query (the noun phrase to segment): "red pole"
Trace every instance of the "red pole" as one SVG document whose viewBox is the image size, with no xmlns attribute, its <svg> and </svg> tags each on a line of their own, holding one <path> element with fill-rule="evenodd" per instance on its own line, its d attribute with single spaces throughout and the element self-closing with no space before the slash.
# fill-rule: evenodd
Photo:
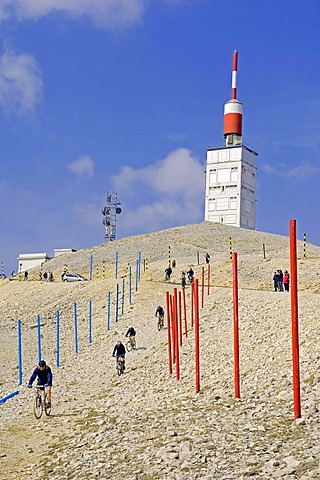
<svg viewBox="0 0 320 480">
<path fill-rule="evenodd" d="M 177 288 L 174 288 L 174 295 L 173 299 L 174 309 L 175 331 L 175 343 L 176 363 L 176 380 L 180 380 L 180 375 L 179 354 L 179 341 L 178 320 L 178 305 L 177 292 Z"/>
<path fill-rule="evenodd" d="M 171 317 L 172 322 L 171 323 L 172 341 L 172 356 L 173 364 L 175 364 L 176 353 L 175 342 L 175 336 L 176 332 L 175 331 L 175 319 L 174 314 L 175 314 L 174 310 L 174 306 L 173 297 L 174 296 L 170 295 Z"/>
<path fill-rule="evenodd" d="M 195 285 L 194 289 L 195 301 L 195 352 L 195 360 L 196 380 L 196 392 L 197 394 L 200 390 L 200 357 L 199 334 L 199 308 L 198 283 L 198 279 L 194 280 Z"/>
<path fill-rule="evenodd" d="M 182 345 L 182 298 L 181 291 L 179 291 L 179 332 L 180 348 Z"/>
<path fill-rule="evenodd" d="M 291 308 L 292 330 L 292 354 L 293 376 L 294 409 L 294 418 L 296 419 L 301 417 L 300 388 L 299 358 L 299 343 L 298 320 L 298 306 L 297 283 L 297 266 L 296 243 L 296 220 L 289 220 L 290 232 L 290 263 L 291 285 Z"/>
<path fill-rule="evenodd" d="M 168 354 L 169 370 L 169 374 L 172 374 L 172 364 L 171 345 L 171 333 L 170 329 L 171 325 L 170 316 L 170 305 L 169 292 L 166 292 L 166 302 L 167 320 L 168 340 Z"/>
<path fill-rule="evenodd" d="M 202 267 L 202 290 L 201 303 L 201 307 L 204 308 L 204 292 L 205 284 L 204 286 L 205 280 L 204 282 L 205 276 L 204 267 Z"/>
<path fill-rule="evenodd" d="M 194 280 L 193 283 L 191 285 L 191 328 L 193 328 L 194 320 Z"/>
<path fill-rule="evenodd" d="M 210 292 L 210 277 L 211 273 L 210 262 L 208 265 L 208 289 L 207 293 L 209 296 Z"/>
<path fill-rule="evenodd" d="M 240 377 L 239 354 L 239 328 L 238 305 L 238 283 L 237 260 L 237 253 L 233 251 L 232 255 L 233 263 L 233 296 L 234 330 L 234 371 L 235 393 L 235 398 L 240 398 Z"/>
<path fill-rule="evenodd" d="M 186 338 L 188 336 L 187 321 L 186 304 L 185 288 L 182 289 L 183 295 L 183 300 L 184 316 L 185 333 Z"/>
</svg>

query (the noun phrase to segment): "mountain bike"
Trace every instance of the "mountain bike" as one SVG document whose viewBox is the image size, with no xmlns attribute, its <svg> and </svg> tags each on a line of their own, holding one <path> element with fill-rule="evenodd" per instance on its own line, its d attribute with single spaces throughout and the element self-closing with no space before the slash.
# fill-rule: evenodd
<svg viewBox="0 0 320 480">
<path fill-rule="evenodd" d="M 159 331 L 163 329 L 164 329 L 164 315 L 159 315 L 158 320 L 158 329 Z"/>
<path fill-rule="evenodd" d="M 37 385 L 33 387 L 35 390 L 35 394 L 33 400 L 33 412 L 36 419 L 40 419 L 44 410 L 46 415 L 49 416 L 51 412 L 51 402 L 50 404 L 48 403 L 46 391 L 44 386 L 42 385 Z"/>
<path fill-rule="evenodd" d="M 120 357 L 117 357 L 116 369 L 119 376 L 120 376 L 124 373 L 125 367 L 125 359 L 123 357 L 119 356 Z"/>
<path fill-rule="evenodd" d="M 130 351 L 135 349 L 136 347 L 136 343 L 135 336 L 131 336 L 128 341 L 126 345 L 126 348 L 129 353 Z"/>
</svg>

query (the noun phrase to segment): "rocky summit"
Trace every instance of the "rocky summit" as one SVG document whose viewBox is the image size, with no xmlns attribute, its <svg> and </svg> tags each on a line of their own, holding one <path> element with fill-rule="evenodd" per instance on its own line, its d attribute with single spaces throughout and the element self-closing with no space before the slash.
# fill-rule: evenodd
<svg viewBox="0 0 320 480">
<path fill-rule="evenodd" d="M 40 280 L 40 268 L 29 270 L 29 280 L 17 277 L 0 281 L 0 324 L 1 344 L 0 399 L 18 390 L 17 394 L 0 405 L 0 478 L 4 480 L 19 479 L 61 479 L 163 480 L 296 479 L 307 480 L 320 478 L 320 320 L 320 248 L 297 241 L 301 418 L 294 418 L 292 355 L 291 292 L 274 292 L 273 273 L 279 269 L 290 271 L 289 237 L 204 222 L 144 235 L 127 238 L 57 257 L 43 264 L 42 271 L 53 272 L 54 282 Z M 200 315 L 200 391 L 196 393 L 195 356 L 195 333 L 191 318 L 191 289 L 188 283 L 185 291 L 187 332 L 182 308 L 182 345 L 179 350 L 180 380 L 176 379 L 175 364 L 170 375 L 168 356 L 168 329 L 158 331 L 155 311 L 158 305 L 165 306 L 165 293 L 181 292 L 180 277 L 191 265 L 199 281 Z M 25 387 L 38 361 L 38 315 L 40 316 L 41 354 L 53 371 L 52 413 L 36 421 L 32 412 L 33 392 Z M 240 374 L 240 399 L 235 399 L 233 326 L 234 322 L 232 251 L 238 254 Z M 126 369 L 124 375 L 118 377 L 112 352 L 117 339 L 126 342 L 125 334 L 131 324 L 137 331 L 137 349 L 126 354 Z M 22 330 L 22 385 L 18 385 L 18 319 Z M 85 275 L 87 282 L 67 283 L 60 279 L 64 270 Z M 164 271 L 168 264 L 169 255 L 176 263 L 170 283 L 164 282 Z M 76 307 L 78 354 L 75 350 L 75 303 Z M 205 256 L 208 251 L 210 255 L 210 282 Z M 57 341 L 57 310 L 60 316 L 59 345 Z M 136 274 L 137 258 L 141 258 L 140 279 Z M 57 366 L 57 345 L 60 365 Z"/>
</svg>

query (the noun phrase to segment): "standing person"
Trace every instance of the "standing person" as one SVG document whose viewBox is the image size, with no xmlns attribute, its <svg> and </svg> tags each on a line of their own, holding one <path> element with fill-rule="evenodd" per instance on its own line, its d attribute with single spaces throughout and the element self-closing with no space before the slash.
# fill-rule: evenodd
<svg viewBox="0 0 320 480">
<path fill-rule="evenodd" d="M 282 270 L 278 270 L 277 273 L 278 271 L 279 279 L 279 291 L 283 292 L 283 274 Z"/>
<path fill-rule="evenodd" d="M 289 292 L 289 291 L 290 276 L 287 270 L 284 271 L 283 281 L 284 289 L 285 291 Z"/>
<path fill-rule="evenodd" d="M 277 272 L 275 270 L 273 278 L 274 286 L 274 291 L 277 292 L 278 290 L 279 276 Z"/>
<path fill-rule="evenodd" d="M 43 276 L 44 281 L 47 281 L 48 275 L 46 271 L 45 273 L 44 271 Z"/>
<path fill-rule="evenodd" d="M 194 272 L 191 266 L 189 270 L 187 273 L 189 282 L 192 284 L 193 282 L 194 276 Z"/>
<path fill-rule="evenodd" d="M 53 274 L 54 273 L 50 272 L 49 277 L 49 281 L 52 282 L 53 282 Z"/>
<path fill-rule="evenodd" d="M 52 373 L 51 369 L 46 363 L 44 360 L 40 360 L 38 365 L 33 372 L 29 380 L 28 384 L 28 388 L 32 388 L 32 385 L 37 376 L 38 377 L 37 384 L 37 385 L 46 387 L 46 391 L 47 397 L 48 402 L 47 403 L 48 407 L 51 407 L 51 399 L 52 377 Z"/>
<path fill-rule="evenodd" d="M 182 271 L 181 274 L 181 282 L 182 288 L 185 288 L 186 286 L 186 275 L 184 271 Z"/>
<path fill-rule="evenodd" d="M 112 356 L 115 357 L 116 357 L 116 365 L 118 361 L 118 357 L 122 357 L 123 358 L 123 362 L 124 368 L 125 370 L 125 356 L 126 352 L 125 347 L 121 341 L 119 340 L 118 340 L 114 348 Z"/>
<path fill-rule="evenodd" d="M 171 267 L 168 267 L 165 271 L 165 280 L 166 282 L 170 282 L 170 278 L 172 273 L 172 271 Z"/>
<path fill-rule="evenodd" d="M 27 269 L 24 273 L 24 280 L 28 280 L 28 272 Z"/>
<path fill-rule="evenodd" d="M 205 256 L 206 264 L 209 264 L 210 262 L 210 257 L 209 253 L 205 253 L 207 254 Z"/>
</svg>

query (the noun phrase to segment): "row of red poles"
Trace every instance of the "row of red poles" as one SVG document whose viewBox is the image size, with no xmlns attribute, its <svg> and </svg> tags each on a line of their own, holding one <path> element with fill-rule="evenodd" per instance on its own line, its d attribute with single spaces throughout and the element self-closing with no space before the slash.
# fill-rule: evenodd
<svg viewBox="0 0 320 480">
<path fill-rule="evenodd" d="M 172 296 L 167 290 L 166 295 L 167 329 L 168 337 L 168 353 L 169 373 L 173 374 L 173 365 L 175 365 L 176 380 L 180 380 L 180 364 L 179 351 L 182 346 L 183 336 L 188 337 L 188 327 L 185 290 L 183 287 L 181 292 L 174 288 Z M 300 383 L 299 360 L 298 304 L 297 285 L 297 273 L 296 220 L 289 220 L 290 238 L 290 261 L 291 283 L 291 308 L 292 330 L 292 362 L 293 376 L 294 418 L 301 418 Z M 234 394 L 235 398 L 240 398 L 240 354 L 239 331 L 238 294 L 238 278 L 237 253 L 233 251 L 232 256 L 233 278 L 233 320 L 234 342 Z M 195 338 L 195 381 L 196 393 L 200 392 L 200 346 L 199 323 L 199 279 L 194 279 L 191 288 L 190 308 L 191 312 L 191 328 L 194 328 Z M 205 270 L 202 266 L 201 283 L 201 307 L 204 308 L 205 288 Z M 207 294 L 210 295 L 210 264 L 208 264 L 207 277 Z"/>
</svg>

